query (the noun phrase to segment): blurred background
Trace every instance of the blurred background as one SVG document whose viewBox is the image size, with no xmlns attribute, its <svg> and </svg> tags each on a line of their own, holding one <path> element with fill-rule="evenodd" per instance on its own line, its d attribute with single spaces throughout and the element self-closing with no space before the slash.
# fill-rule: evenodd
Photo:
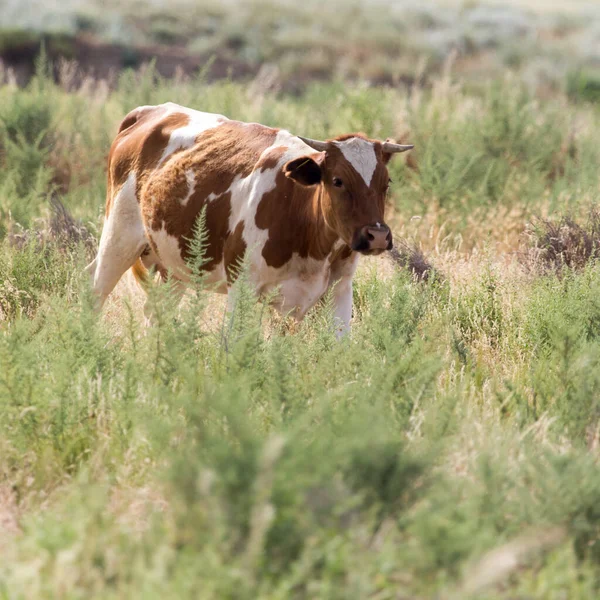
<svg viewBox="0 0 600 600">
<path fill-rule="evenodd" d="M 575 0 L 419 0 L 224 0 L 220 1 L 0 0 L 0 598 L 335 600 L 584 600 L 600 598 L 600 4 Z M 229 313 L 222 298 L 193 289 L 177 310 L 165 285 L 151 293 L 157 323 L 148 328 L 142 318 L 145 295 L 127 275 L 108 301 L 101 320 L 93 311 L 85 265 L 94 257 L 105 213 L 107 155 L 123 117 L 136 106 L 168 101 L 321 139 L 352 131 L 416 144 L 414 150 L 392 159 L 386 221 L 394 230 L 395 253 L 362 259 L 354 281 L 353 333 L 340 345 L 333 340 L 331 302 L 325 301 L 299 326 L 291 326 L 256 303 L 242 276 Z"/>
<path fill-rule="evenodd" d="M 446 58 L 455 54 L 454 73 L 472 80 L 494 77 L 508 67 L 539 91 L 565 90 L 572 95 L 597 96 L 600 92 L 600 3 L 583 0 L 511 0 L 499 3 L 488 0 L 330 0 L 326 2 L 281 0 L 177 0 L 170 2 L 158 0 L 3 0 L 0 4 L 0 58 L 19 84 L 26 83 L 35 71 L 34 62 L 43 43 L 51 59 L 77 60 L 83 73 L 107 79 L 123 68 L 136 67 L 153 60 L 158 73 L 169 78 L 179 72 L 192 75 L 203 69 L 210 80 L 226 77 L 251 79 L 258 74 L 275 89 L 298 92 L 310 81 L 338 79 L 366 82 L 373 85 L 408 86 L 418 80 L 426 85 L 429 78 L 442 70 Z"/>
</svg>

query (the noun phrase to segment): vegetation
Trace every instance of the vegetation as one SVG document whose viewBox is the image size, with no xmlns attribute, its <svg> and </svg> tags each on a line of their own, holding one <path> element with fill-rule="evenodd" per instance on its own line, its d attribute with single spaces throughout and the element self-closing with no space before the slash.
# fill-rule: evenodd
<svg viewBox="0 0 600 600">
<path fill-rule="evenodd" d="M 4 598 L 299 598 L 588 599 L 600 593 L 600 281 L 598 217 L 589 209 L 598 202 L 598 114 L 592 104 L 558 94 L 542 101 L 512 76 L 477 86 L 457 82 L 449 68 L 430 88 L 414 87 L 410 93 L 329 83 L 312 83 L 301 97 L 274 93 L 262 83 L 206 82 L 202 77 L 165 82 L 151 69 L 122 72 L 113 91 L 104 82 L 85 79 L 74 88 L 72 72 L 64 68 L 56 84 L 42 59 L 36 77 L 24 88 L 0 86 L 0 595 Z M 356 280 L 353 333 L 338 344 L 330 331 L 331 307 L 327 300 L 296 327 L 255 301 L 241 273 L 231 313 L 197 281 L 180 308 L 173 307 L 169 284 L 150 290 L 156 323 L 144 326 L 140 292 L 126 281 L 119 286 L 100 319 L 94 314 L 84 267 L 100 230 L 105 194 L 105 158 L 120 119 L 132 106 L 169 101 L 282 127 L 316 138 L 359 129 L 378 138 L 408 136 L 417 145 L 411 165 L 394 158 L 390 210 L 399 250 L 392 258 L 365 259 Z M 202 263 L 201 234 L 193 264 Z"/>
<path fill-rule="evenodd" d="M 208 60 L 214 60 L 208 74 L 218 79 L 231 71 L 237 77 L 260 73 L 275 86 L 298 92 L 314 79 L 329 80 L 334 77 L 390 85 L 410 85 L 415 81 L 427 81 L 441 71 L 447 55 L 456 52 L 455 72 L 473 80 L 501 74 L 508 66 L 530 85 L 545 91 L 569 89 L 572 96 L 598 100 L 598 79 L 600 8 L 587 0 L 520 0 L 502 3 L 491 0 L 441 0 L 419 3 L 408 0 L 330 0 L 325 3 L 313 0 L 301 3 L 291 0 L 174 0 L 168 3 L 146 0 L 62 0 L 59 6 L 30 0 L 6 0 L 0 7 L 0 58 L 15 69 L 17 79 L 24 80 L 29 72 L 26 56 L 32 61 L 42 43 L 53 58 L 79 59 L 85 70 L 108 76 L 111 68 L 136 67 L 154 56 L 160 74 L 171 76 L 178 68 L 192 75 Z"/>
</svg>

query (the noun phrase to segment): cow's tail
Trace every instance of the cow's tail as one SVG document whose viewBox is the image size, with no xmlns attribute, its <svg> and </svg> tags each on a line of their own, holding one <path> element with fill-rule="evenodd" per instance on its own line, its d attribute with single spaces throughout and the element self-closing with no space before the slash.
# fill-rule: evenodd
<svg viewBox="0 0 600 600">
<path fill-rule="evenodd" d="M 150 282 L 149 272 L 144 265 L 140 256 L 136 261 L 131 268 L 134 277 L 138 283 L 143 289 L 147 289 Z"/>
</svg>

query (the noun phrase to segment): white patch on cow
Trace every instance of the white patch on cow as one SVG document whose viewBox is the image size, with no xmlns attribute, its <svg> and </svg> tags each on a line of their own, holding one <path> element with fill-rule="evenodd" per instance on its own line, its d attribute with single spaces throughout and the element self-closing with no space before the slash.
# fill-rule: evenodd
<svg viewBox="0 0 600 600">
<path fill-rule="evenodd" d="M 377 165 L 377 159 L 375 151 L 374 144 L 364 139 L 355 137 L 342 142 L 335 142 L 336 146 L 341 150 L 343 155 L 363 179 L 368 187 L 370 184 Z"/>
<path fill-rule="evenodd" d="M 185 282 L 189 282 L 189 277 L 190 271 L 182 257 L 178 239 L 168 234 L 163 223 L 160 230 L 151 230 L 149 234 L 157 249 L 160 262 L 165 268 L 171 271 L 174 277 Z"/>
<path fill-rule="evenodd" d="M 178 150 L 191 148 L 194 145 L 199 134 L 209 129 L 212 129 L 229 119 L 221 115 L 201 112 L 186 108 L 173 103 L 167 103 L 164 105 L 168 110 L 167 115 L 175 113 L 181 113 L 189 116 L 189 123 L 186 125 L 173 131 L 170 137 L 169 142 L 162 155 L 156 167 L 160 167 L 168 157 Z"/>
<path fill-rule="evenodd" d="M 185 197 L 181 201 L 181 206 L 186 206 L 189 200 L 193 194 L 195 190 L 196 180 L 194 171 L 192 169 L 188 169 L 185 173 L 186 179 L 188 186 L 188 191 Z"/>
<path fill-rule="evenodd" d="M 329 272 L 326 261 L 319 261 L 309 258 L 301 258 L 295 252 L 290 262 L 280 269 L 272 269 L 274 275 L 279 275 L 278 281 L 268 283 L 261 286 L 261 292 L 265 294 L 278 287 L 279 295 L 274 304 L 284 314 L 290 313 L 298 319 L 303 318 L 308 310 L 312 308 L 327 291 Z M 289 277 L 281 279 L 286 272 L 289 273 Z M 304 273 L 304 276 L 299 276 L 297 272 Z"/>
<path fill-rule="evenodd" d="M 263 171 L 253 171 L 248 177 L 234 181 L 230 188 L 231 194 L 231 213 L 229 223 L 229 228 L 232 232 L 240 220 L 244 220 L 244 229 L 243 238 L 248 248 L 256 248 L 255 252 L 260 256 L 260 261 L 264 262 L 261 252 L 269 236 L 268 229 L 260 229 L 256 224 L 255 219 L 258 206 L 264 195 L 271 191 L 275 188 L 277 175 L 285 163 L 304 153 L 303 144 L 299 139 L 301 146 L 294 142 L 294 136 L 284 131 L 280 131 L 271 146 L 262 153 L 261 158 L 265 156 L 274 149 L 283 145 L 289 148 L 280 158 L 276 166 Z"/>
</svg>

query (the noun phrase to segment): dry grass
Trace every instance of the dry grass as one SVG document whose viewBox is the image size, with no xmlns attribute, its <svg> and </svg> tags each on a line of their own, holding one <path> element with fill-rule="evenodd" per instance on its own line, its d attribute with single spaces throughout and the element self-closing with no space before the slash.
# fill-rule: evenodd
<svg viewBox="0 0 600 600">
<path fill-rule="evenodd" d="M 557 220 L 542 218 L 534 220 L 528 231 L 532 248 L 526 256 L 526 262 L 531 268 L 546 271 L 553 271 L 560 274 L 564 269 L 582 269 L 600 257 L 600 212 L 595 207 L 590 210 L 582 225 L 569 216 L 564 216 Z"/>
<path fill-rule="evenodd" d="M 419 281 L 428 281 L 433 274 L 438 281 L 442 275 L 436 271 L 425 255 L 422 250 L 415 242 L 411 243 L 403 240 L 396 242 L 393 249 L 389 253 L 395 264 L 401 268 L 405 268 Z"/>
<path fill-rule="evenodd" d="M 10 230 L 8 236 L 9 245 L 19 249 L 35 241 L 41 249 L 45 244 L 51 244 L 66 251 L 81 245 L 91 257 L 97 249 L 97 243 L 95 237 L 81 221 L 74 218 L 61 201 L 58 196 L 54 195 L 50 199 L 50 217 L 38 219 L 34 228 L 24 229 L 13 223 L 14 229 Z"/>
<path fill-rule="evenodd" d="M 20 533 L 19 520 L 19 510 L 14 492 L 6 485 L 0 485 L 0 552 L 4 551 L 10 543 L 11 537 Z"/>
</svg>

